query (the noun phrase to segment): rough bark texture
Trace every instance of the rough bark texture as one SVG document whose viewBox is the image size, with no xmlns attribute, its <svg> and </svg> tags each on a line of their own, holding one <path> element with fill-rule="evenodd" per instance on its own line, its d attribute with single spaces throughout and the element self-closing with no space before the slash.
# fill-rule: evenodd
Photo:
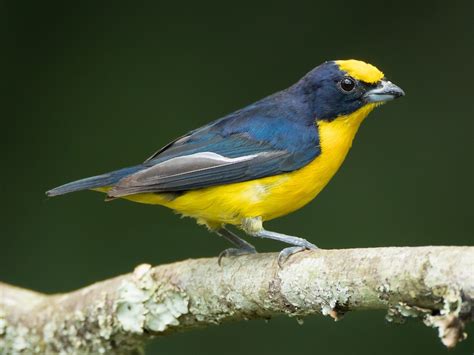
<svg viewBox="0 0 474 355">
<path fill-rule="evenodd" d="M 223 259 L 223 266 L 219 267 L 216 258 L 192 260 L 154 267 L 144 264 L 137 267 L 132 273 L 101 282 L 67 294 L 45 295 L 0 283 L 0 353 L 14 354 L 23 352 L 84 353 L 140 353 L 143 345 L 148 339 L 199 326 L 205 326 L 231 320 L 267 318 L 279 314 L 299 317 L 319 313 L 339 319 L 349 310 L 386 309 L 388 321 L 401 321 L 409 317 L 417 317 L 429 326 L 437 328 L 441 341 L 448 347 L 454 347 L 457 342 L 465 338 L 464 325 L 474 319 L 474 247 L 417 247 L 413 248 L 384 248 L 310 251 L 296 254 L 280 270 L 276 261 L 277 254 L 260 254 Z"/>
</svg>

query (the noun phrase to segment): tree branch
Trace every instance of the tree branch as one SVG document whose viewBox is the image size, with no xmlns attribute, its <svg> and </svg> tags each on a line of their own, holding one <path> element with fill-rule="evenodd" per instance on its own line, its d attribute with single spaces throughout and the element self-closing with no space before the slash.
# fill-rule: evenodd
<svg viewBox="0 0 474 355">
<path fill-rule="evenodd" d="M 426 325 L 437 328 L 442 342 L 448 347 L 454 347 L 457 342 L 465 338 L 464 325 L 474 319 L 474 247 L 407 247 L 403 248 L 384 248 L 308 251 L 293 255 L 280 270 L 276 261 L 277 254 L 259 254 L 224 259 L 222 268 L 218 266 L 216 258 L 189 260 L 155 267 L 145 264 L 139 266 L 131 273 L 97 283 L 69 294 L 45 295 L 0 283 L 0 353 L 37 352 L 55 352 L 128 353 L 139 352 L 145 341 L 151 338 L 199 326 L 205 326 L 231 320 L 269 318 L 279 313 L 299 317 L 317 313 L 331 316 L 337 321 L 349 310 L 386 309 L 388 321 L 402 321 L 406 318 L 415 317 L 422 319 Z"/>
</svg>

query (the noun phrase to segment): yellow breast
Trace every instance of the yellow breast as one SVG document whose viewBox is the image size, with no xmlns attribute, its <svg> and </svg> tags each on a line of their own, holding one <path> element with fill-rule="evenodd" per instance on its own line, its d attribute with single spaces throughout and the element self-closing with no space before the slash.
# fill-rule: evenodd
<svg viewBox="0 0 474 355">
<path fill-rule="evenodd" d="M 167 199 L 158 194 L 141 194 L 124 197 L 137 202 L 163 205 L 176 211 L 181 214 L 196 218 L 198 222 L 212 226 L 216 226 L 223 223 L 228 224 L 240 225 L 243 218 L 260 216 L 264 221 L 285 215 L 302 207 L 315 198 L 330 180 L 342 163 L 350 148 L 354 137 L 362 121 L 375 106 L 367 105 L 357 111 L 347 116 L 342 116 L 331 122 L 318 121 L 317 127 L 319 131 L 321 154 L 314 160 L 303 168 L 290 173 L 243 182 L 189 191 L 174 200 Z"/>
</svg>

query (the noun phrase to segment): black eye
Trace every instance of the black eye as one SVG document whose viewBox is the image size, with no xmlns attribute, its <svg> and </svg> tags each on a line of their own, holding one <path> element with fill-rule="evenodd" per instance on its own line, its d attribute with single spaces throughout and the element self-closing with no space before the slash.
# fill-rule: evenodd
<svg viewBox="0 0 474 355">
<path fill-rule="evenodd" d="M 340 82 L 340 86 L 344 91 L 348 92 L 352 91 L 355 87 L 355 80 L 349 77 L 344 77 Z"/>
</svg>

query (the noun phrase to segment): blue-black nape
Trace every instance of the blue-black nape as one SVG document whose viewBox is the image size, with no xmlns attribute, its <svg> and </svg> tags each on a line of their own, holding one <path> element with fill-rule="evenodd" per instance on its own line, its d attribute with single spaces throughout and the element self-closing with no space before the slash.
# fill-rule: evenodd
<svg viewBox="0 0 474 355">
<path fill-rule="evenodd" d="M 342 115 L 346 115 L 354 112 L 366 104 L 363 98 L 364 93 L 368 90 L 375 87 L 375 84 L 369 84 L 353 79 L 355 86 L 351 91 L 345 91 L 341 86 L 341 81 L 349 76 L 345 72 L 340 70 L 337 64 L 333 60 L 322 64 L 305 75 L 293 88 L 306 97 L 305 99 L 311 108 L 316 119 L 319 120 L 331 121 Z"/>
</svg>

